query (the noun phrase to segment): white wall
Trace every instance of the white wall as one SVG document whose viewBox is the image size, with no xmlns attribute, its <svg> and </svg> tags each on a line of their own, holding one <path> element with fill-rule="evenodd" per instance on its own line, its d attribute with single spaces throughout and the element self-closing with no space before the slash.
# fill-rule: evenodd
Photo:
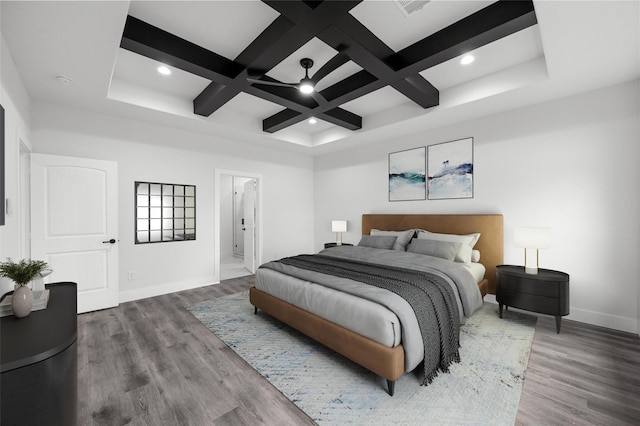
<svg viewBox="0 0 640 426">
<path fill-rule="evenodd" d="M 34 105 L 32 137 L 34 152 L 118 161 L 119 172 L 119 270 L 120 300 L 124 301 L 218 282 L 219 272 L 214 270 L 214 249 L 216 236 L 214 230 L 214 178 L 216 169 L 238 170 L 263 175 L 263 261 L 310 250 L 313 246 L 313 166 L 311 158 L 257 147 L 204 135 L 136 121 L 116 118 L 44 103 Z M 190 241 L 143 245 L 134 245 L 134 201 L 133 192 L 135 180 L 197 185 L 197 240 Z M 127 281 L 128 271 L 135 272 L 135 281 Z"/>
<path fill-rule="evenodd" d="M 5 215 L 5 226 L 0 226 L 0 259 L 4 260 L 8 257 L 19 259 L 25 256 L 25 241 L 21 233 L 22 221 L 20 206 L 21 197 L 20 190 L 20 144 L 30 147 L 30 136 L 31 104 L 28 94 L 16 70 L 15 65 L 3 38 L 0 38 L 0 102 L 5 110 L 5 196 L 11 204 L 12 215 Z M 14 289 L 11 281 L 5 278 L 0 278 L 0 295 Z"/>
<path fill-rule="evenodd" d="M 551 249 L 540 252 L 540 267 L 565 271 L 571 275 L 571 319 L 637 333 L 639 329 L 639 258 L 640 177 L 638 164 L 640 132 L 638 98 L 639 90 L 636 82 L 442 128 L 315 159 L 315 245 L 318 250 L 324 241 L 332 241 L 334 237 L 330 230 L 330 219 L 344 218 L 348 220 L 348 231 L 343 237 L 345 242 L 357 243 L 360 237 L 362 213 L 503 213 L 505 229 L 505 263 L 522 264 L 522 251 L 513 245 L 513 229 L 518 226 L 547 226 L 552 228 L 553 240 Z M 473 199 L 396 202 L 388 202 L 388 153 L 406 149 L 465 138 L 474 137 L 474 168 L 475 190 Z"/>
</svg>

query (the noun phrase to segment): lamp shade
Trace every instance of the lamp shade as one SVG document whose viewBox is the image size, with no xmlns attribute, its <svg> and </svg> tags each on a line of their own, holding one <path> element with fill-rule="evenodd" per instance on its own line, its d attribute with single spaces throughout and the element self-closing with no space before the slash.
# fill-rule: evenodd
<svg viewBox="0 0 640 426">
<path fill-rule="evenodd" d="M 347 230 L 347 221 L 345 220 L 333 220 L 332 223 L 332 232 L 346 232 Z"/>
<path fill-rule="evenodd" d="M 550 248 L 551 240 L 551 229 L 543 227 L 519 227 L 515 229 L 514 236 L 514 241 L 516 246 L 521 248 L 538 249 L 546 249 Z"/>
</svg>

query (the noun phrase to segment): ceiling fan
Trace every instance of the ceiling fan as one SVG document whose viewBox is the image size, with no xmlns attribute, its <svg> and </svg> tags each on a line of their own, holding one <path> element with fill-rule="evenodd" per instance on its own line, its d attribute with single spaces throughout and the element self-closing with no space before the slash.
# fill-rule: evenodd
<svg viewBox="0 0 640 426">
<path fill-rule="evenodd" d="M 321 97 L 315 89 L 316 84 L 322 79 L 339 67 L 349 61 L 348 56 L 340 52 L 323 65 L 312 77 L 309 77 L 309 69 L 314 66 L 314 61 L 309 58 L 304 58 L 300 60 L 300 64 L 305 70 L 305 76 L 301 79 L 299 83 L 287 83 L 276 80 L 263 75 L 259 78 L 255 78 L 250 75 L 247 79 L 247 81 L 254 84 L 258 84 L 293 88 L 297 89 L 302 93 L 312 95 L 315 99 Z"/>
</svg>

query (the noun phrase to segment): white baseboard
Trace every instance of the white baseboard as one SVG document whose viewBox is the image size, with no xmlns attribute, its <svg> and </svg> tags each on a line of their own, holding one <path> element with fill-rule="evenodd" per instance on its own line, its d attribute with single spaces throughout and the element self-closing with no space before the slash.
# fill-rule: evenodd
<svg viewBox="0 0 640 426">
<path fill-rule="evenodd" d="M 149 287 L 143 287 L 138 289 L 123 291 L 119 291 L 119 303 L 123 303 L 166 294 L 202 287 L 214 284 L 219 284 L 219 281 L 215 282 L 205 282 L 193 280 L 188 281 L 167 283 Z"/>
<path fill-rule="evenodd" d="M 640 334 L 640 326 L 636 319 L 623 317 L 592 311 L 570 307 L 570 315 L 563 317 L 569 320 L 580 322 L 588 324 L 636 334 Z M 490 303 L 497 304 L 495 295 L 489 294 L 485 296 L 484 301 Z"/>
</svg>

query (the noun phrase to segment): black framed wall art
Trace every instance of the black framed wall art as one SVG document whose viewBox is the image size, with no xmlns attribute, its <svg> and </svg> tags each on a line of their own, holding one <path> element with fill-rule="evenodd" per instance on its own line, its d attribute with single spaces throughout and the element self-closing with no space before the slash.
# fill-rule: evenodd
<svg viewBox="0 0 640 426">
<path fill-rule="evenodd" d="M 448 199 L 473 198 L 474 180 L 473 137 L 459 140 L 432 145 L 428 146 L 428 174 L 427 183 L 429 200 Z"/>
</svg>

